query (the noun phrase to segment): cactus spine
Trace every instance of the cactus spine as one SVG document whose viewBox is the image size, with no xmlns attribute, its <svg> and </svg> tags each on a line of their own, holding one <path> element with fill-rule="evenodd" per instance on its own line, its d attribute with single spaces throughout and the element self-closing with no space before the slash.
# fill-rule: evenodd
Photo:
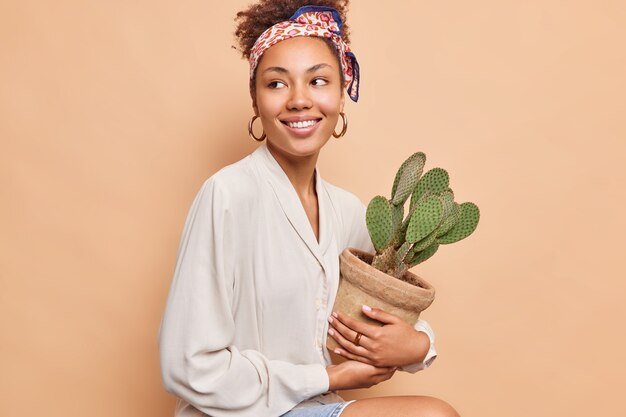
<svg viewBox="0 0 626 417">
<path fill-rule="evenodd" d="M 436 253 L 440 245 L 454 243 L 467 237 L 476 229 L 479 219 L 479 209 L 474 203 L 468 202 L 459 204 L 454 201 L 454 194 L 449 185 L 449 175 L 443 168 L 434 168 L 422 175 L 426 159 L 425 153 L 417 152 L 410 156 L 400 167 L 394 179 L 390 201 L 382 196 L 376 196 L 370 202 L 367 208 L 366 217 L 367 228 L 376 252 L 372 262 L 372 266 L 388 274 L 401 279 L 409 268 L 427 260 Z M 408 215 L 404 218 L 404 205 L 410 199 Z"/>
</svg>

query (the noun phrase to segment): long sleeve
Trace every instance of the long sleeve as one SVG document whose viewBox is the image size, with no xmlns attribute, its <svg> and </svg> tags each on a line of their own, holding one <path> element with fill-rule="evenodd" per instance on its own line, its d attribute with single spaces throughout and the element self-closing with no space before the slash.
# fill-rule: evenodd
<svg viewBox="0 0 626 417">
<path fill-rule="evenodd" d="M 270 360 L 257 350 L 240 350 L 234 345 L 235 323 L 232 310 L 235 263 L 233 259 L 237 243 L 232 229 L 246 227 L 245 221 L 235 219 L 228 200 L 228 187 L 220 187 L 212 177 L 203 184 L 189 211 L 179 247 L 175 270 L 159 332 L 160 362 L 163 381 L 166 390 L 184 400 L 202 412 L 215 417 L 251 417 L 278 416 L 304 400 L 328 390 L 328 376 L 322 364 L 294 364 L 278 360 Z"/>
<path fill-rule="evenodd" d="M 357 213 L 351 217 L 353 222 L 349 236 L 351 236 L 348 246 L 354 247 L 374 254 L 375 250 L 368 232 L 365 220 L 365 216 L 367 208 L 359 200 L 357 206 L 358 206 Z M 406 366 L 400 368 L 400 370 L 412 373 L 425 369 L 430 366 L 435 359 L 437 355 L 435 347 L 435 337 L 434 332 L 430 326 L 425 320 L 419 319 L 414 326 L 415 330 L 424 332 L 428 335 L 430 342 L 429 351 L 422 362 Z"/>
</svg>

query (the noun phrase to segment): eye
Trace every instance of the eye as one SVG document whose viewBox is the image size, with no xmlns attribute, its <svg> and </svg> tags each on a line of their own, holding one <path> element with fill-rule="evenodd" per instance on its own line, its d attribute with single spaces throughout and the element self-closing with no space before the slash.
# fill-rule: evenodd
<svg viewBox="0 0 626 417">
<path fill-rule="evenodd" d="M 282 88 L 286 86 L 286 84 L 280 81 L 273 81 L 268 84 L 268 85 L 269 88 L 273 89 L 277 89 Z"/>
<path fill-rule="evenodd" d="M 319 86 L 327 85 L 328 83 L 328 81 L 322 78 L 317 78 L 312 81 L 312 82 L 314 85 Z"/>
</svg>

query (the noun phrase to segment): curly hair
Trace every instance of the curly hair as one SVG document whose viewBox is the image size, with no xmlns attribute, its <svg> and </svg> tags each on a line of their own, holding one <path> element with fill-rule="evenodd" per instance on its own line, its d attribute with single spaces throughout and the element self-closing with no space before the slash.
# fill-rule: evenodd
<svg viewBox="0 0 626 417">
<path fill-rule="evenodd" d="M 250 54 L 251 49 L 259 36 L 268 28 L 279 22 L 288 20 L 299 8 L 307 5 L 316 6 L 323 6 L 335 8 L 339 13 L 343 22 L 342 29 L 342 37 L 346 43 L 349 43 L 349 29 L 346 23 L 346 18 L 349 0 L 260 0 L 251 5 L 245 10 L 238 12 L 235 19 L 237 26 L 235 33 L 239 47 L 234 47 L 241 52 L 243 58 L 248 59 Z"/>
</svg>

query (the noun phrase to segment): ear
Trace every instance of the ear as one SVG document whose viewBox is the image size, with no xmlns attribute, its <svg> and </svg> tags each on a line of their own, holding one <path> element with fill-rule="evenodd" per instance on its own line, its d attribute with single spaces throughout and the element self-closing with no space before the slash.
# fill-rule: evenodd
<svg viewBox="0 0 626 417">
<path fill-rule="evenodd" d="M 342 112 L 344 111 L 345 99 L 345 94 L 342 89 L 342 92 L 340 102 L 340 112 Z"/>
</svg>

